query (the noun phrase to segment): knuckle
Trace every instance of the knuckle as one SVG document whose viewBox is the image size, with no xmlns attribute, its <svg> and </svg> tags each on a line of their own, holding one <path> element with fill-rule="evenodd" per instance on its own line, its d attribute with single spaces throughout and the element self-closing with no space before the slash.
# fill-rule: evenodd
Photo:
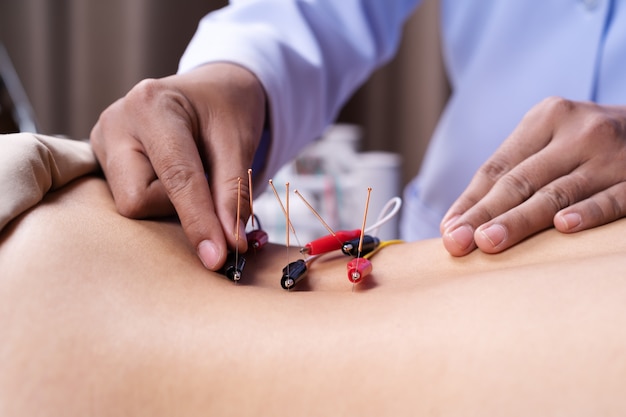
<svg viewBox="0 0 626 417">
<path fill-rule="evenodd" d="M 504 175 L 510 170 L 509 165 L 504 161 L 500 159 L 494 158 L 483 165 L 479 169 L 478 174 L 484 177 L 488 180 L 493 183 L 500 179 Z"/>
<path fill-rule="evenodd" d="M 538 192 L 538 195 L 541 196 L 543 202 L 547 203 L 551 207 L 553 212 L 555 213 L 561 209 L 569 206 L 576 201 L 570 192 L 560 187 L 545 187 Z"/>
<path fill-rule="evenodd" d="M 543 123 L 554 123 L 554 121 L 562 120 L 572 114 L 576 107 L 576 102 L 564 98 L 559 96 L 551 96 L 544 99 L 528 111 L 524 117 L 525 121 L 534 123 L 538 122 Z"/>
<path fill-rule="evenodd" d="M 582 175 L 571 174 L 571 178 L 567 183 L 557 184 L 552 184 L 545 187 L 538 191 L 538 195 L 542 197 L 542 200 L 551 205 L 553 210 L 555 213 L 563 208 L 567 207 L 574 204 L 587 196 L 590 186 L 588 178 Z"/>
<path fill-rule="evenodd" d="M 509 195 L 516 196 L 520 202 L 526 199 L 536 193 L 537 189 L 530 178 L 519 173 L 512 172 L 501 178 L 502 185 L 504 189 Z"/>
<path fill-rule="evenodd" d="M 157 79 L 148 78 L 141 81 L 134 86 L 128 93 L 126 97 L 131 101 L 136 100 L 142 102 L 149 102 L 155 100 L 164 90 L 163 82 Z"/>
<path fill-rule="evenodd" d="M 186 164 L 179 162 L 172 162 L 164 161 L 164 168 L 159 175 L 159 178 L 170 196 L 174 201 L 179 195 L 184 194 L 189 191 L 191 185 L 198 174 L 192 171 Z"/>
<path fill-rule="evenodd" d="M 622 193 L 615 193 L 615 187 L 600 193 L 599 193 L 584 201 L 580 208 L 585 218 L 585 223 L 590 227 L 601 225 L 614 220 L 624 217 L 626 214 L 626 200 L 623 188 L 626 188 L 626 183 L 623 187 L 616 188 L 622 188 Z"/>
<path fill-rule="evenodd" d="M 230 207 L 238 207 L 242 218 L 247 218 L 250 214 L 250 204 L 249 204 L 251 197 L 248 181 L 242 176 L 233 176 L 222 181 L 218 184 L 212 181 L 211 188 L 218 206 L 217 211 Z"/>
<path fill-rule="evenodd" d="M 623 122 L 621 122 L 615 118 L 605 113 L 595 113 L 587 117 L 581 132 L 581 136 L 584 138 L 590 138 L 596 140 L 600 140 L 611 139 L 623 136 L 624 130 Z"/>
<path fill-rule="evenodd" d="M 147 202 L 147 189 L 134 182 L 124 182 L 109 180 L 109 185 L 117 210 L 121 215 L 130 219 L 144 219 L 150 216 L 149 206 Z"/>
<path fill-rule="evenodd" d="M 132 188 L 124 190 L 123 195 L 115 197 L 115 203 L 120 214 L 125 217 L 135 219 L 145 218 L 147 216 L 146 211 L 144 193 L 136 188 Z"/>
<path fill-rule="evenodd" d="M 550 114 L 556 116 L 562 116 L 567 115 L 574 111 L 576 104 L 574 101 L 562 97 L 556 96 L 552 96 L 545 99 L 541 102 L 539 106 L 546 110 Z"/>
<path fill-rule="evenodd" d="M 604 193 L 606 203 L 602 205 L 604 208 L 602 211 L 605 218 L 616 219 L 626 215 L 626 193 L 623 189 L 621 193 L 611 192 Z M 622 183 L 626 187 L 626 183 Z"/>
<path fill-rule="evenodd" d="M 131 89 L 124 99 L 125 112 L 134 114 L 136 120 L 142 125 L 158 123 L 164 120 L 179 120 L 189 124 L 193 129 L 198 130 L 198 125 L 199 121 L 195 119 L 195 109 L 183 92 L 162 79 L 150 79 L 143 79 Z"/>
</svg>

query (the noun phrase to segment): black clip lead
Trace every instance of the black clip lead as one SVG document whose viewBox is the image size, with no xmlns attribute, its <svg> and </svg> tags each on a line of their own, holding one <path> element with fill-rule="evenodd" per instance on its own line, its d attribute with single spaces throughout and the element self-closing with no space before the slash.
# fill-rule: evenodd
<svg viewBox="0 0 626 417">
<path fill-rule="evenodd" d="M 375 250 L 380 244 L 380 239 L 369 235 L 364 235 L 363 240 L 361 251 L 361 255 L 365 255 Z M 341 248 L 342 252 L 347 256 L 358 257 L 359 255 L 359 246 L 360 238 L 354 239 L 344 242 Z"/>
<path fill-rule="evenodd" d="M 221 271 L 228 279 L 232 281 L 237 282 L 241 279 L 243 271 L 246 262 L 246 258 L 233 252 L 228 254 L 228 255 L 225 263 Z"/>
<path fill-rule="evenodd" d="M 308 269 L 307 262 L 301 259 L 295 261 L 290 263 L 285 267 L 283 269 L 283 274 L 281 280 L 281 285 L 283 289 L 288 290 L 292 288 L 306 276 Z"/>
</svg>

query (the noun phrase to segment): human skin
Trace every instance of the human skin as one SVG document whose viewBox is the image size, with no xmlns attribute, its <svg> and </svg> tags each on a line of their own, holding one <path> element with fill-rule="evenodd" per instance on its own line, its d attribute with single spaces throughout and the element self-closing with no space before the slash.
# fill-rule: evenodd
<svg viewBox="0 0 626 417">
<path fill-rule="evenodd" d="M 202 66 L 185 74 L 141 82 L 104 112 L 91 133 L 93 148 L 111 186 L 118 210 L 131 218 L 144 218 L 177 213 L 189 240 L 208 269 L 217 270 L 224 263 L 227 248 L 235 245 L 233 228 L 236 201 L 234 189 L 237 177 L 245 178 L 257 148 L 265 116 L 267 98 L 259 80 L 248 70 L 229 63 L 215 63 Z M 561 232 L 572 233 L 608 223 L 626 215 L 626 110 L 624 106 L 606 106 L 551 97 L 535 105 L 492 157 L 479 169 L 471 183 L 445 215 L 440 226 L 445 248 L 454 256 L 464 256 L 477 248 L 488 253 L 501 252 L 539 231 L 553 226 Z M 245 206 L 242 219 L 249 214 Z M 209 173 L 207 186 L 205 170 Z"/>
<path fill-rule="evenodd" d="M 496 253 L 507 249 L 533 234 L 552 226 L 564 233 L 572 233 L 609 223 L 626 215 L 626 106 L 604 106 L 588 102 L 577 102 L 552 96 L 531 109 L 518 126 L 496 152 L 477 172 L 471 183 L 449 210 L 442 221 L 441 230 L 446 249 L 455 256 L 463 256 L 477 247 L 486 253 Z"/>
<path fill-rule="evenodd" d="M 372 258 L 374 272 L 355 288 L 346 280 L 345 257 L 332 255 L 313 262 L 307 278 L 294 291 L 284 291 L 279 284 L 282 267 L 299 253 L 274 244 L 246 256 L 248 261 L 240 285 L 204 268 L 180 225 L 174 221 L 138 221 L 119 216 L 106 183 L 90 177 L 48 195 L 43 203 L 11 223 L 0 235 L 0 415 L 8 415 L 348 415 L 469 415 L 551 414 L 622 415 L 626 410 L 622 384 L 626 376 L 626 303 L 625 220 L 577 234 L 563 234 L 549 229 L 496 256 L 477 251 L 458 259 L 447 254 L 439 239 L 388 246 Z"/>
<path fill-rule="evenodd" d="M 92 130 L 90 137 L 94 152 L 110 184 L 118 210 L 129 218 L 147 218 L 177 214 L 189 241 L 196 249 L 199 257 L 209 270 L 218 270 L 226 260 L 227 246 L 234 248 L 236 243 L 233 228 L 237 203 L 237 178 L 246 178 L 260 139 L 265 118 L 265 94 L 260 83 L 252 73 L 236 64 L 216 63 L 198 68 L 185 74 L 142 81 L 125 96 L 114 103 L 103 112 Z M 244 200 L 248 199 L 247 181 L 241 189 Z M 241 219 L 249 216 L 248 205 L 241 209 Z M 246 250 L 246 241 L 239 240 L 240 250 Z"/>
</svg>

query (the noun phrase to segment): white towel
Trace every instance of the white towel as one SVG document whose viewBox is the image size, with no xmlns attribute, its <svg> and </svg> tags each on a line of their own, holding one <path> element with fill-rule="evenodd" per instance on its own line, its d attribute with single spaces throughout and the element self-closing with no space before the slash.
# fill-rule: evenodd
<svg viewBox="0 0 626 417">
<path fill-rule="evenodd" d="M 88 142 L 28 133 L 0 135 L 0 231 L 15 217 L 38 203 L 48 191 L 54 190 L 81 176 L 97 171 L 98 166 L 97 161 Z"/>
</svg>

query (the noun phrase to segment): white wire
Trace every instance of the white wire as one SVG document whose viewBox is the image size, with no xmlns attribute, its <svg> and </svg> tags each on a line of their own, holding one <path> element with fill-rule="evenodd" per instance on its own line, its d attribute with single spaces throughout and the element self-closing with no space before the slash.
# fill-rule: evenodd
<svg viewBox="0 0 626 417">
<path fill-rule="evenodd" d="M 396 215 L 397 215 L 402 205 L 402 199 L 399 197 L 393 197 L 387 202 L 381 211 L 378 218 L 376 223 L 372 225 L 365 229 L 365 233 L 377 235 L 379 228 L 389 221 Z"/>
</svg>

